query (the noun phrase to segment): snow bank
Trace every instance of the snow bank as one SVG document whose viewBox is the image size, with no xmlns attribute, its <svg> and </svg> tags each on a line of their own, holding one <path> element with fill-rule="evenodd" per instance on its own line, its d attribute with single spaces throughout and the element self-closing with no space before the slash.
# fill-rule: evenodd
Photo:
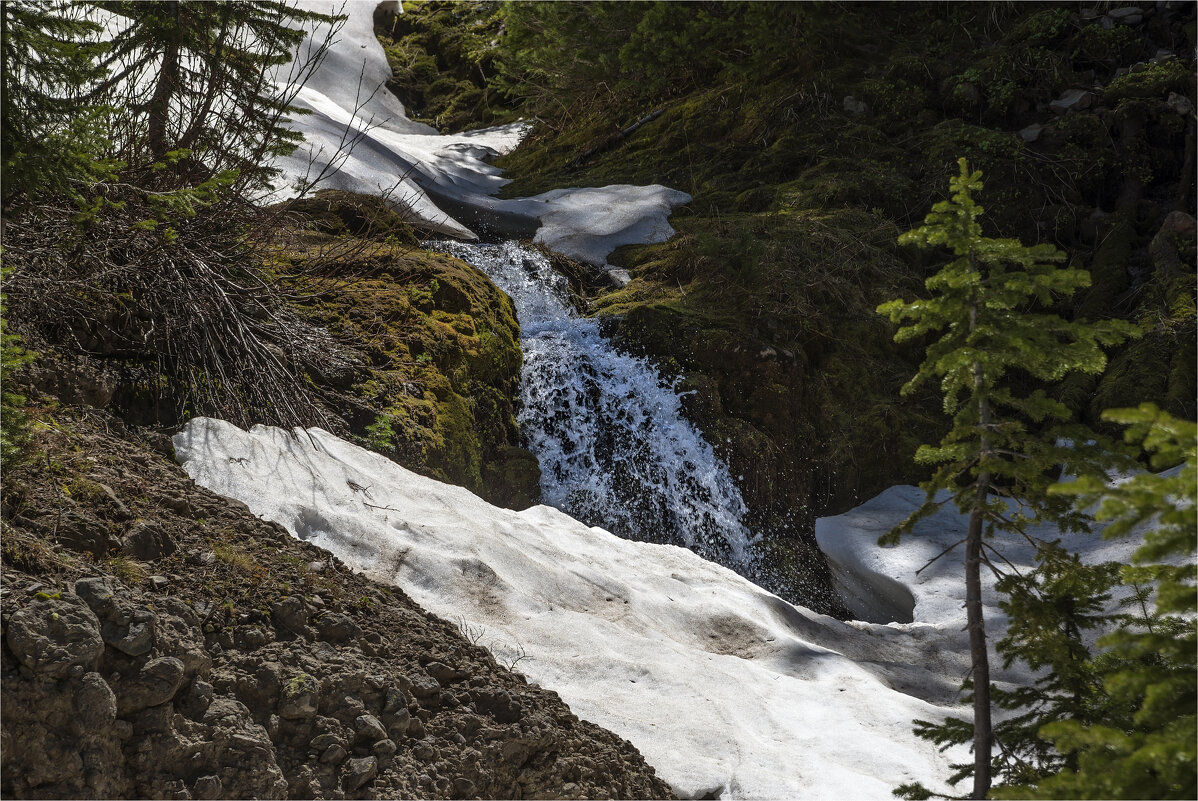
<svg viewBox="0 0 1198 801">
<path fill-rule="evenodd" d="M 293 154 L 276 162 L 282 173 L 274 200 L 295 196 L 298 186 L 319 178 L 318 186 L 384 196 L 425 228 L 459 238 L 475 239 L 475 230 L 488 229 L 509 237 L 530 238 L 594 266 L 605 266 L 606 255 L 623 244 L 664 242 L 674 233 L 667 221 L 671 208 L 691 201 L 687 194 L 655 185 L 556 190 L 529 198 L 499 200 L 492 195 L 508 182 L 488 160 L 515 148 L 529 127 L 524 123 L 443 136 L 429 126 L 409 120 L 401 103 L 384 85 L 391 75 L 384 52 L 373 31 L 373 12 L 378 3 L 356 0 L 334 4 L 327 0 L 302 0 L 298 5 L 307 10 L 348 16 L 316 70 L 298 95 L 294 104 L 309 111 L 292 122 L 306 140 Z M 299 47 L 296 61 L 302 63 L 326 37 L 327 28 L 319 28 Z M 287 81 L 286 68 L 277 77 Z"/>
<path fill-rule="evenodd" d="M 964 543 L 952 547 L 966 535 L 967 521 L 950 501 L 916 526 L 912 534 L 905 536 L 899 546 L 881 548 L 876 541 L 920 507 L 926 493 L 914 486 L 894 486 L 845 514 L 816 521 L 816 539 L 829 561 L 836 582 L 851 612 L 865 621 L 934 623 L 948 631 L 965 626 L 965 613 L 963 607 Z M 1092 563 L 1111 561 L 1127 563 L 1138 542 L 1136 537 L 1105 541 L 1100 534 L 1063 534 L 1052 526 L 1029 527 L 1028 535 L 1043 540 L 1060 540 L 1062 546 Z M 1034 565 L 1034 546 L 1016 533 L 993 541 L 1004 558 L 1021 569 Z M 996 641 L 1006 621 L 998 606 L 993 576 L 983 569 L 983 602 L 991 642 Z"/>
<path fill-rule="evenodd" d="M 519 513 L 491 506 L 466 490 L 432 481 L 318 429 L 289 431 L 259 426 L 247 433 L 223 421 L 198 418 L 173 439 L 179 460 L 199 484 L 247 503 L 254 512 L 337 554 L 346 563 L 379 580 L 397 584 L 429 610 L 460 623 L 503 661 L 512 661 L 532 681 L 557 691 L 576 713 L 629 739 L 682 798 L 721 794 L 742 798 L 889 799 L 895 785 L 915 780 L 946 791 L 947 759 L 911 733 L 912 718 L 939 718 L 948 710 L 931 704 L 951 702 L 964 666 L 940 648 L 940 628 L 846 624 L 793 606 L 682 548 L 623 540 L 542 505 Z"/>
</svg>

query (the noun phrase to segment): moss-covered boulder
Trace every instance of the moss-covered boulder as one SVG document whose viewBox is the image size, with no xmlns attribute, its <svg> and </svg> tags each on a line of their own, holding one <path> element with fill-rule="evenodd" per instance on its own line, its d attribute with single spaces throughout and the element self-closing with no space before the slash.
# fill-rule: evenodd
<svg viewBox="0 0 1198 801">
<path fill-rule="evenodd" d="M 483 273 L 457 259 L 395 242 L 395 237 L 364 239 L 313 232 L 300 248 L 287 248 L 286 260 L 300 299 L 297 307 L 307 320 L 332 334 L 354 367 L 332 390 L 350 433 L 365 445 L 416 471 L 472 489 L 490 502 L 517 508 L 529 506 L 539 498 L 539 471 L 535 457 L 522 447 L 514 413 L 522 358 L 513 304 Z M 329 375 L 311 374 L 315 383 L 332 383 Z M 326 212 L 315 218 L 323 226 Z"/>
</svg>

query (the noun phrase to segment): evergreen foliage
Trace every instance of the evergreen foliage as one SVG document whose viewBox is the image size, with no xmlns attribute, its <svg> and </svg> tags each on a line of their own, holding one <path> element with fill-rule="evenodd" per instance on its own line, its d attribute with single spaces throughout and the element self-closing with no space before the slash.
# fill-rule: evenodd
<svg viewBox="0 0 1198 801">
<path fill-rule="evenodd" d="M 1096 519 L 1109 521 L 1104 537 L 1121 537 L 1147 526 L 1144 540 L 1123 572 L 1123 581 L 1137 589 L 1155 586 L 1154 600 L 1141 590 L 1131 596 L 1140 613 L 1126 618 L 1123 627 L 1099 641 L 1106 649 L 1097 674 L 1109 699 L 1102 716 L 1070 718 L 1046 725 L 1041 732 L 1068 760 L 1065 769 L 1012 798 L 1138 798 L 1189 799 L 1198 796 L 1198 634 L 1195 551 L 1198 546 L 1198 425 L 1163 413 L 1151 403 L 1135 408 L 1108 411 L 1105 418 L 1127 426 L 1126 437 L 1150 453 L 1154 470 L 1182 462 L 1175 469 L 1159 473 L 1141 473 L 1120 482 L 1106 482 L 1092 476 L 1056 489 L 1085 505 L 1097 503 Z"/>
<path fill-rule="evenodd" d="M 311 392 L 283 347 L 300 340 L 301 323 L 284 308 L 273 278 L 254 249 L 254 226 L 270 227 L 273 216 L 253 204 L 269 187 L 274 156 L 292 151 L 299 137 L 285 125 L 294 100 L 336 31 L 335 17 L 301 10 L 286 2 L 130 2 L 104 0 L 86 4 L 59 2 L 3 5 L 4 175 L 6 294 L 20 311 L 15 332 L 54 342 L 74 342 L 88 352 L 129 360 L 140 371 L 149 403 L 171 414 L 204 412 L 243 422 L 266 419 L 290 425 L 322 422 Z M 326 32 L 294 61 L 307 28 Z M 5 362 L 16 352 L 6 339 Z"/>
<path fill-rule="evenodd" d="M 111 177 L 114 164 L 101 157 L 110 144 L 104 128 L 105 109 L 87 100 L 86 88 L 105 74 L 98 60 L 105 47 L 96 41 L 100 26 L 86 18 L 83 6 L 48 2 L 0 4 L 0 111 L 4 123 L 0 128 L 0 158 L 3 170 L 3 206 L 6 212 L 18 203 L 54 195 L 67 195 L 82 203 L 82 188 L 102 178 Z"/>
<path fill-rule="evenodd" d="M 577 3 L 538 3 L 506 2 L 499 11 L 504 24 L 497 85 L 511 97 L 527 99 L 534 108 L 566 107 L 600 92 L 626 91 L 645 99 L 661 99 L 687 87 L 702 85 L 724 70 L 761 79 L 793 65 L 803 54 L 815 16 L 806 4 L 733 2 L 653 3 L 599 2 Z"/>
<path fill-rule="evenodd" d="M 109 76 L 91 91 L 116 110 L 112 123 L 118 157 L 132 168 L 169 164 L 170 170 L 157 169 L 159 176 L 175 176 L 175 183 L 199 183 L 223 174 L 235 176 L 231 184 L 241 192 L 261 187 L 273 174 L 269 166 L 273 157 L 293 151 L 301 136 L 286 126 L 287 115 L 303 113 L 291 103 L 321 53 L 313 53 L 307 63 L 300 59 L 288 74 L 276 72 L 291 61 L 305 34 L 303 28 L 333 21 L 331 16 L 302 10 L 287 2 L 199 2 L 195 0 L 166 0 L 158 3 L 100 0 L 94 5 L 116 17 L 118 30 L 100 62 Z"/>
<path fill-rule="evenodd" d="M 981 601 L 980 564 L 985 563 L 997 572 L 989 557 L 998 551 L 985 540 L 1001 531 L 1022 532 L 1029 523 L 1051 520 L 1066 530 L 1085 528 L 1085 518 L 1047 490 L 1059 465 L 1069 463 L 1074 471 L 1088 475 L 1098 471 L 1100 449 L 1078 444 L 1090 441 L 1089 433 L 1068 424 L 1069 410 L 1038 387 L 1028 391 L 1027 386 L 1058 381 L 1069 372 L 1100 373 L 1107 362 L 1102 347 L 1117 344 L 1137 332 L 1132 325 L 1117 320 L 1101 323 L 1071 322 L 1046 310 L 1059 296 L 1068 296 L 1089 283 L 1085 270 L 1058 266 L 1065 256 L 1050 245 L 1025 246 L 1014 240 L 983 237 L 979 220 L 983 212 L 972 196 L 982 188 L 981 173 L 970 171 L 964 159 L 959 160 L 960 175 L 950 180 L 951 199 L 934 205 L 923 226 L 900 236 L 900 243 L 927 248 L 947 248 L 955 257 L 925 282 L 931 297 L 910 302 L 894 300 L 877 308 L 899 326 L 896 342 L 931 336 L 920 371 L 903 387 L 904 395 L 937 378 L 952 427 L 937 446 L 921 445 L 915 459 L 936 468 L 932 477 L 922 485 L 928 495 L 923 505 L 882 541 L 891 544 L 941 505 L 935 495 L 945 489 L 969 520 L 965 558 L 966 601 L 972 666 L 974 767 L 957 773 L 958 780 L 973 772 L 972 798 L 985 798 L 992 781 L 989 666 Z"/>
</svg>

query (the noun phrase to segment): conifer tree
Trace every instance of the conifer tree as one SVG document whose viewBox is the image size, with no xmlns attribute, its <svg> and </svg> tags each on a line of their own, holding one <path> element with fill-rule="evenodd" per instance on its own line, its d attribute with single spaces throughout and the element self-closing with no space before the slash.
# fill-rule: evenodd
<svg viewBox="0 0 1198 801">
<path fill-rule="evenodd" d="M 1084 527 L 1084 517 L 1046 491 L 1062 462 L 1087 470 L 1085 447 L 1057 444 L 1064 436 L 1079 444 L 1088 440 L 1068 427 L 1069 411 L 1041 388 L 1072 371 L 1099 373 L 1107 362 L 1101 346 L 1116 344 L 1134 333 L 1132 325 L 1115 320 L 1097 324 L 1066 320 L 1048 310 L 1055 300 L 1089 284 L 1085 270 L 1059 266 L 1065 256 L 1050 245 L 1025 246 L 1015 240 L 984 237 L 979 219 L 983 212 L 972 196 L 982 188 L 980 172 L 970 172 L 964 159 L 959 159 L 960 175 L 950 180 L 951 199 L 935 204 L 924 225 L 902 235 L 899 242 L 925 248 L 947 248 L 954 258 L 925 282 L 931 297 L 910 302 L 896 300 L 880 305 L 878 311 L 900 326 L 894 338 L 899 342 L 933 336 L 918 372 L 903 388 L 904 395 L 929 380 L 938 379 L 952 427 L 938 445 L 921 445 L 915 460 L 938 467 L 924 485 L 926 502 L 883 541 L 893 544 L 918 521 L 939 507 L 935 494 L 946 489 L 969 520 L 965 543 L 965 583 L 973 694 L 973 798 L 984 798 L 990 788 L 992 738 L 989 663 L 982 604 L 980 570 L 996 549 L 987 540 L 997 531 L 1019 531 L 1032 522 L 1050 519 L 1066 529 Z"/>
<path fill-rule="evenodd" d="M 99 0 L 93 4 L 116 17 L 118 29 L 102 62 L 111 76 L 93 91 L 123 113 L 116 121 L 120 159 L 131 165 L 168 164 L 185 182 L 197 183 L 235 170 L 239 188 L 253 188 L 269 179 L 271 158 L 293 150 L 300 137 L 285 124 L 289 115 L 301 112 L 291 102 L 322 54 L 322 47 L 294 64 L 291 75 L 275 74 L 294 57 L 308 27 L 334 21 L 332 16 L 301 10 L 291 2 L 228 0 L 164 0 L 155 4 L 128 0 Z"/>
<path fill-rule="evenodd" d="M 3 166 L 3 205 L 6 212 L 23 199 L 50 194 L 78 195 L 77 183 L 110 174 L 112 164 L 99 158 L 109 145 L 98 109 L 88 107 L 83 98 L 88 87 L 106 74 L 98 59 L 104 48 L 97 40 L 99 25 L 87 19 L 81 6 L 44 2 L 0 3 L 0 116 L 0 160 Z"/>
<path fill-rule="evenodd" d="M 1069 761 L 1061 772 L 1009 797 L 1044 798 L 1135 798 L 1190 799 L 1198 797 L 1198 605 L 1195 556 L 1198 545 L 1198 425 L 1175 418 L 1146 403 L 1138 408 L 1107 411 L 1105 418 L 1128 426 L 1126 437 L 1150 453 L 1155 470 L 1182 463 L 1166 473 L 1141 473 L 1117 483 L 1093 476 L 1056 488 L 1061 495 L 1075 495 L 1080 506 L 1099 503 L 1095 518 L 1110 521 L 1103 536 L 1122 537 L 1146 525 L 1147 531 L 1129 566 L 1124 567 L 1124 582 L 1135 587 L 1153 586 L 1155 598 L 1133 594 L 1141 614 L 1126 619 L 1125 625 L 1099 642 L 1109 649 L 1098 662 L 1100 682 L 1110 698 L 1102 715 L 1051 722 L 1041 732 Z"/>
</svg>

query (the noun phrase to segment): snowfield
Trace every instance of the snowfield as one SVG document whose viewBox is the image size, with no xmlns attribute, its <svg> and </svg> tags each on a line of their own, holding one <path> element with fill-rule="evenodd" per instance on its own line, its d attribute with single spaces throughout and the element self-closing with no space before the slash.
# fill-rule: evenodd
<svg viewBox="0 0 1198 801">
<path fill-rule="evenodd" d="M 598 267 L 605 267 L 607 254 L 624 244 L 665 242 L 674 234 L 667 220 L 672 208 L 690 202 L 688 194 L 657 185 L 553 190 L 533 197 L 501 200 L 492 196 L 508 181 L 489 160 L 514 148 L 529 128 L 523 123 L 442 136 L 429 126 L 409 120 L 401 102 L 383 85 L 391 76 L 383 49 L 373 33 L 373 13 L 379 2 L 304 0 L 297 5 L 308 11 L 345 14 L 347 18 L 334 37 L 325 56 L 297 97 L 294 104 L 310 112 L 296 117 L 291 124 L 306 140 L 294 153 L 275 163 L 283 171 L 271 201 L 294 196 L 298 187 L 319 178 L 316 189 L 337 189 L 382 196 L 407 213 L 419 227 L 459 238 L 472 239 L 483 229 L 514 238 L 533 238 L 560 253 Z M 297 51 L 297 61 L 303 63 L 327 36 L 327 26 L 315 30 Z M 281 68 L 277 79 L 285 81 L 292 67 Z"/>
<path fill-rule="evenodd" d="M 946 791 L 947 760 L 930 744 L 913 737 L 911 719 L 943 717 L 965 666 L 957 653 L 944 653 L 940 625 L 891 626 L 844 623 L 788 604 L 737 575 L 682 548 L 623 540 L 542 505 L 518 513 L 489 505 L 466 490 L 434 481 L 318 429 L 288 431 L 259 425 L 247 433 L 224 421 L 197 418 L 174 439 L 178 459 L 197 483 L 247 504 L 259 515 L 320 546 L 373 578 L 399 586 L 423 606 L 462 627 L 534 682 L 557 691 L 576 713 L 629 739 L 681 797 L 721 795 L 739 798 L 888 799 L 894 785 L 915 780 Z"/>
</svg>

